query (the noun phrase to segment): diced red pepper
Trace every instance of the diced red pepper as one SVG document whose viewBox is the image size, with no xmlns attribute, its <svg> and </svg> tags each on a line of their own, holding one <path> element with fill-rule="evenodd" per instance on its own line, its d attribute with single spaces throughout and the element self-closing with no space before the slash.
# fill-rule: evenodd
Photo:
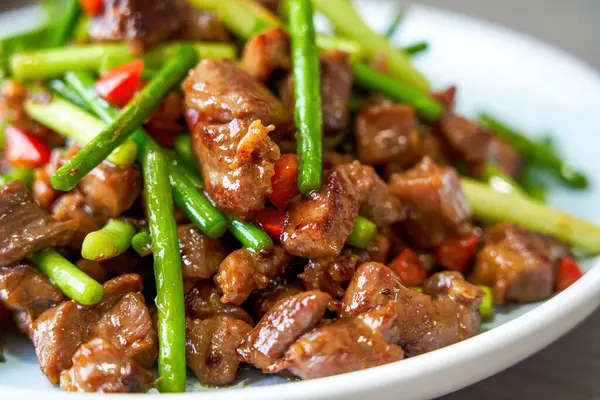
<svg viewBox="0 0 600 400">
<path fill-rule="evenodd" d="M 283 231 L 284 226 L 285 212 L 282 210 L 276 210 L 271 208 L 267 208 L 258 213 L 256 220 L 259 226 L 263 229 L 274 239 L 279 240 L 280 237 Z"/>
<path fill-rule="evenodd" d="M 100 96 L 113 105 L 120 107 L 125 106 L 133 97 L 141 85 L 141 76 L 144 66 L 143 60 L 134 60 L 134 61 L 118 67 L 110 71 L 98 79 L 95 86 L 97 91 Z"/>
<path fill-rule="evenodd" d="M 298 163 L 297 156 L 294 154 L 283 154 L 274 166 L 274 174 L 272 178 L 272 193 L 269 198 L 269 199 L 274 206 L 281 210 L 285 208 L 290 201 L 300 193 L 297 185 Z"/>
<path fill-rule="evenodd" d="M 394 271 L 398 275 L 405 286 L 421 286 L 426 278 L 426 273 L 418 256 L 412 249 L 406 248 L 389 263 L 388 267 Z"/>
<path fill-rule="evenodd" d="M 99 14 L 103 7 L 104 1 L 102 0 L 79 0 L 80 5 L 84 12 L 92 17 L 98 14 Z"/>
<path fill-rule="evenodd" d="M 49 161 L 51 151 L 48 145 L 39 138 L 28 133 L 12 125 L 7 125 L 4 131 L 6 148 L 5 152 L 6 158 L 12 166 L 31 168 L 43 166 Z"/>
<path fill-rule="evenodd" d="M 468 265 L 477 247 L 478 241 L 478 237 L 475 233 L 466 237 L 454 238 L 447 240 L 436 249 L 436 262 L 445 268 L 464 272 Z"/>
<path fill-rule="evenodd" d="M 561 291 L 566 289 L 581 277 L 584 275 L 577 263 L 572 259 L 568 257 L 563 257 L 560 261 L 555 283 L 555 291 Z"/>
</svg>

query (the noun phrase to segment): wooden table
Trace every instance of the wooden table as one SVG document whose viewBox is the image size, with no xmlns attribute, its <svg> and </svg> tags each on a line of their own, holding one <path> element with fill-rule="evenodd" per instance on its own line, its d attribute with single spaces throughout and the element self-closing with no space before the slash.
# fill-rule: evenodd
<svg viewBox="0 0 600 400">
<path fill-rule="evenodd" d="M 561 339 L 535 355 L 515 366 L 495 376 L 442 398 L 444 400 L 459 400 L 540 399 L 547 400 L 572 399 L 583 400 L 600 399 L 600 309 L 583 323 Z M 600 15 L 600 0 L 413 0 L 413 2 L 437 6 L 492 21 L 526 33 L 558 46 L 584 60 L 600 70 L 600 47 L 597 42 L 600 37 L 600 25 L 597 20 Z"/>
</svg>

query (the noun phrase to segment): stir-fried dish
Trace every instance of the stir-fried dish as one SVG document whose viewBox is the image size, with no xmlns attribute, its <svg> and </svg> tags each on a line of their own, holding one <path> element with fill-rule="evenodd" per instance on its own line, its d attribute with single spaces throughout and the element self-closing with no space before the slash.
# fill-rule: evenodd
<svg viewBox="0 0 600 400">
<path fill-rule="evenodd" d="M 581 190 L 588 179 L 563 161 L 550 140 L 531 140 L 486 113 L 471 121 L 455 112 L 456 88 L 432 92 L 425 77 L 411 64 L 411 56 L 427 48 L 426 42 L 401 49 L 368 28 L 347 0 L 189 0 L 62 0 L 48 3 L 49 22 L 29 32 L 3 39 L 0 54 L 3 78 L 0 102 L 3 135 L 0 161 L 0 332 L 14 325 L 32 340 L 43 375 L 66 391 L 109 392 L 184 391 L 187 375 L 194 374 L 202 385 L 232 385 L 240 366 L 302 379 L 320 378 L 399 361 L 468 339 L 479 332 L 482 319 L 493 318 L 494 308 L 508 303 L 541 301 L 568 287 L 582 275 L 574 254 L 600 253 L 600 228 L 545 206 L 545 183 L 550 177 Z M 337 34 L 314 33 L 313 14 L 317 10 L 329 19 Z M 387 36 L 401 29 L 398 17 Z"/>
</svg>

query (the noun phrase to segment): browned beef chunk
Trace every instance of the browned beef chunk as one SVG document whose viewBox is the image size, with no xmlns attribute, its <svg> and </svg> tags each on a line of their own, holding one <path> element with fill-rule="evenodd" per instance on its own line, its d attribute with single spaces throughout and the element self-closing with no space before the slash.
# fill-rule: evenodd
<svg viewBox="0 0 600 400">
<path fill-rule="evenodd" d="M 367 104 L 361 110 L 355 121 L 355 133 L 358 151 L 358 158 L 362 163 L 381 165 L 393 162 L 408 165 L 412 164 L 420 158 L 419 146 L 419 137 L 416 127 L 416 117 L 413 108 L 405 105 L 383 104 Z"/>
<path fill-rule="evenodd" d="M 362 262 L 361 257 L 349 251 L 345 251 L 343 255 L 314 259 L 310 259 L 302 274 L 297 276 L 304 281 L 305 287 L 309 290 L 320 290 L 329 294 L 335 298 L 341 298 L 345 292 L 345 288 L 352 278 L 356 267 Z"/>
<path fill-rule="evenodd" d="M 5 266 L 19 261 L 29 254 L 50 247 L 62 246 L 68 242 L 77 228 L 77 221 L 71 221 L 59 222 L 40 207 L 34 200 L 30 192 L 21 181 L 13 181 L 4 186 L 0 187 L 0 242 L 0 266 Z"/>
<path fill-rule="evenodd" d="M 50 161 L 46 165 L 35 170 L 35 176 L 32 188 L 33 195 L 38 204 L 44 209 L 49 211 L 54 203 L 62 193 L 53 188 L 50 181 L 50 176 L 58 169 L 62 153 L 62 149 L 54 149 L 51 154 Z"/>
<path fill-rule="evenodd" d="M 234 381 L 240 362 L 235 351 L 252 328 L 248 323 L 228 316 L 218 316 L 208 319 L 186 319 L 186 333 L 187 339 L 186 344 L 187 364 L 194 372 L 199 381 L 203 384 L 220 386 L 229 384 Z"/>
<path fill-rule="evenodd" d="M 488 163 L 495 164 L 504 172 L 513 178 L 517 178 L 520 172 L 521 164 L 521 158 L 517 151 L 510 146 L 501 142 L 479 125 L 474 122 L 453 113 L 446 113 L 440 120 L 438 124 L 438 132 L 441 137 L 454 154 L 455 157 L 464 162 L 476 173 Z"/>
<path fill-rule="evenodd" d="M 127 42 L 134 51 L 139 53 L 148 49 L 155 44 L 166 39 L 179 30 L 182 24 L 182 16 L 176 0 L 156 0 L 152 1 L 138 0 L 105 0 L 102 12 L 92 20 L 89 29 L 89 34 L 94 41 L 104 41 Z"/>
<path fill-rule="evenodd" d="M 243 309 L 239 306 L 232 303 L 225 303 L 221 302 L 219 294 L 216 288 L 209 281 L 202 281 L 195 284 L 185 295 L 185 301 L 187 313 L 195 318 L 203 320 L 222 315 L 229 316 L 243 321 L 251 325 L 255 325 L 251 316 Z"/>
<path fill-rule="evenodd" d="M 388 260 L 390 254 L 391 244 L 390 240 L 387 235 L 383 234 L 377 234 L 372 241 L 366 249 L 367 254 L 369 259 L 373 261 L 384 263 Z"/>
<path fill-rule="evenodd" d="M 396 302 L 397 318 L 396 322 L 398 341 L 407 354 L 412 355 L 420 354 L 446 346 L 468 338 L 476 334 L 479 330 L 481 318 L 478 309 L 483 293 L 479 288 L 464 281 L 461 274 L 456 272 L 446 272 L 435 274 L 427 280 L 424 286 L 426 294 L 404 287 L 393 271 L 381 264 L 375 263 L 367 263 L 359 267 L 344 297 L 341 316 L 355 316 L 376 307 Z"/>
<path fill-rule="evenodd" d="M 292 283 L 279 283 L 274 286 L 253 294 L 246 303 L 247 308 L 256 319 L 259 320 L 277 303 L 282 299 L 296 295 L 303 291 L 303 285 L 298 282 Z"/>
<path fill-rule="evenodd" d="M 487 228 L 484 234 L 485 247 L 478 253 L 476 263 L 469 280 L 475 283 L 487 285 L 493 288 L 494 300 L 499 306 L 507 301 L 534 301 L 548 298 L 552 293 L 558 259 L 568 254 L 568 250 L 553 239 L 547 238 L 515 225 L 500 223 Z"/>
<path fill-rule="evenodd" d="M 83 259 L 81 259 L 76 262 L 76 266 L 81 270 L 98 282 L 103 283 L 107 280 L 111 272 L 106 268 L 99 262 Z"/>
<path fill-rule="evenodd" d="M 470 230 L 470 210 L 461 188 L 459 179 L 455 170 L 449 167 L 440 167 L 425 157 L 418 165 L 402 174 L 396 174 L 392 176 L 389 187 L 391 192 L 399 198 L 409 209 L 409 217 L 406 223 L 406 227 L 412 238 L 419 246 L 427 248 L 437 246 L 450 236 L 458 236 Z"/>
<path fill-rule="evenodd" d="M 326 177 L 322 188 L 312 192 L 305 198 L 291 206 L 287 212 L 284 225 L 284 230 L 281 236 L 281 243 L 284 249 L 293 255 L 308 258 L 315 258 L 339 255 L 346 240 L 352 231 L 359 208 L 357 195 L 347 172 L 339 166 L 330 171 Z"/>
<path fill-rule="evenodd" d="M 184 7 L 183 14 L 183 19 L 181 28 L 177 36 L 183 40 L 196 41 L 221 42 L 228 42 L 230 38 L 227 28 L 219 18 L 213 13 L 208 11 L 200 10 L 192 6 Z"/>
<path fill-rule="evenodd" d="M 253 291 L 263 289 L 267 287 L 271 280 L 275 278 L 283 272 L 284 268 L 288 266 L 291 260 L 291 256 L 280 247 L 276 246 L 269 252 L 254 252 L 245 248 L 239 249 L 228 255 L 223 261 L 219 267 L 218 272 L 214 279 L 217 286 L 223 294 L 220 300 L 224 303 L 233 303 L 239 305 L 243 303 L 250 295 Z"/>
<path fill-rule="evenodd" d="M 291 69 L 290 44 L 289 34 L 283 28 L 270 28 L 255 35 L 246 43 L 242 57 L 242 65 L 245 71 L 255 79 L 261 82 L 266 82 L 277 77 Z"/>
<path fill-rule="evenodd" d="M 52 383 L 57 384 L 61 371 L 72 367 L 72 358 L 79 346 L 86 341 L 98 337 L 108 340 L 125 355 L 146 368 L 151 367 L 157 355 L 157 337 L 150 314 L 142 295 L 138 293 L 142 288 L 141 277 L 137 275 L 123 275 L 104 283 L 104 300 L 95 306 L 82 306 L 72 301 L 68 301 L 46 311 L 33 323 L 33 339 L 41 369 Z"/>
<path fill-rule="evenodd" d="M 353 77 L 351 65 L 347 53 L 339 51 L 330 51 L 320 54 L 320 81 L 323 122 L 323 131 L 324 135 L 331 135 L 342 131 L 348 126 L 349 118 L 349 110 L 348 106 L 353 82 Z M 292 74 L 289 74 L 281 88 L 281 96 L 283 101 L 292 113 L 294 109 L 294 87 Z"/>
<path fill-rule="evenodd" d="M 289 116 L 283 106 L 266 88 L 229 60 L 220 60 L 208 59 L 201 62 L 190 74 L 183 85 L 187 109 L 186 117 L 192 133 L 194 151 L 201 165 L 207 192 L 220 207 L 234 211 L 245 212 L 262 209 L 265 200 L 271 192 L 271 179 L 274 173 L 274 163 L 280 156 L 279 147 L 269 138 L 269 132 L 275 129 L 274 124 L 278 127 L 289 123 Z"/>
<path fill-rule="evenodd" d="M 238 353 L 244 361 L 251 364 L 265 372 L 270 372 L 275 366 L 276 361 L 280 359 L 291 344 L 295 342 L 299 337 L 313 328 L 321 319 L 331 298 L 328 294 L 318 291 L 307 291 L 281 300 L 265 314 L 256 326 L 238 348 Z"/>
<path fill-rule="evenodd" d="M 122 167 L 103 162 L 82 178 L 77 187 L 80 191 L 93 214 L 100 217 L 109 218 L 117 217 L 131 207 L 141 192 L 141 172 L 137 169 L 133 167 Z"/>
<path fill-rule="evenodd" d="M 358 196 L 360 207 L 359 214 L 373 221 L 381 229 L 386 228 L 393 224 L 402 220 L 405 218 L 405 210 L 400 201 L 397 197 L 391 194 L 387 184 L 380 178 L 372 167 L 363 165 L 358 160 L 351 163 L 339 166 L 346 171 L 353 185 Z"/>
<path fill-rule="evenodd" d="M 52 212 L 55 218 L 60 221 L 75 221 L 77 228 L 70 241 L 70 247 L 76 250 L 79 250 L 86 235 L 91 232 L 100 229 L 108 219 L 92 215 L 83 197 L 79 191 L 75 190 L 61 196 L 54 204 L 52 208 Z"/>
<path fill-rule="evenodd" d="M 227 254 L 225 249 L 219 240 L 212 240 L 203 235 L 199 229 L 192 225 L 183 225 L 178 227 L 178 233 L 184 279 L 210 279 L 217 271 L 221 262 L 223 261 Z"/>
<path fill-rule="evenodd" d="M 288 349 L 283 359 L 273 371 L 286 369 L 303 379 L 312 379 L 365 369 L 403 359 L 403 352 L 400 346 L 388 343 L 378 332 L 374 331 L 360 319 L 356 317 L 352 317 L 319 327 L 304 335 Z"/>
<path fill-rule="evenodd" d="M 154 387 L 154 377 L 150 372 L 140 367 L 137 363 L 121 353 L 111 342 L 99 338 L 95 338 L 81 345 L 72 357 L 72 367 L 67 370 L 62 371 L 60 378 L 60 386 L 63 390 L 75 392 L 121 393 L 144 393 Z"/>
<path fill-rule="evenodd" d="M 49 279 L 44 276 L 34 267 L 28 264 L 19 264 L 7 267 L 0 267 L 0 300 L 10 309 L 16 311 L 29 309 L 44 310 L 65 300 L 65 298 L 61 291 L 52 284 Z"/>
<path fill-rule="evenodd" d="M 441 91 L 432 93 L 432 97 L 440 103 L 446 110 L 453 111 L 456 101 L 456 94 L 457 88 L 454 86 L 453 86 Z"/>
</svg>

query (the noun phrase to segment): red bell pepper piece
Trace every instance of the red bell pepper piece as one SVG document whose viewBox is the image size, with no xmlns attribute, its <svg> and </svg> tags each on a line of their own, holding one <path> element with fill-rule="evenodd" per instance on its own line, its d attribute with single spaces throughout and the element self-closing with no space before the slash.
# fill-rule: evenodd
<svg viewBox="0 0 600 400">
<path fill-rule="evenodd" d="M 7 125 L 4 131 L 6 148 L 5 152 L 6 158 L 12 166 L 31 168 L 43 166 L 49 161 L 51 151 L 48 145 L 39 138 L 23 131 L 12 125 Z"/>
<path fill-rule="evenodd" d="M 388 267 L 394 271 L 398 275 L 405 286 L 421 286 L 426 278 L 426 272 L 417 254 L 409 248 L 406 248 L 389 263 Z"/>
<path fill-rule="evenodd" d="M 466 237 L 452 238 L 444 242 L 437 248 L 435 253 L 437 263 L 445 268 L 464 272 L 477 247 L 478 241 L 478 237 L 475 233 Z"/>
<path fill-rule="evenodd" d="M 103 7 L 104 1 L 102 0 L 79 0 L 80 5 L 82 9 L 83 9 L 85 13 L 93 17 L 100 13 Z"/>
<path fill-rule="evenodd" d="M 120 107 L 125 106 L 133 97 L 141 85 L 141 76 L 144 66 L 143 60 L 134 60 L 134 61 L 118 67 L 110 71 L 98 79 L 95 86 L 97 91 L 100 96 L 113 105 Z"/>
<path fill-rule="evenodd" d="M 561 291 L 566 289 L 581 277 L 584 275 L 577 263 L 572 259 L 568 257 L 563 257 L 560 261 L 555 283 L 555 291 Z"/>
<path fill-rule="evenodd" d="M 273 239 L 278 240 L 282 234 L 284 226 L 285 212 L 282 210 L 277 210 L 270 208 L 265 208 L 264 210 L 260 211 L 257 215 L 256 221 L 260 227 L 264 229 Z"/>
<path fill-rule="evenodd" d="M 297 156 L 294 154 L 283 154 L 274 166 L 274 174 L 272 178 L 272 193 L 269 198 L 272 204 L 278 209 L 283 210 L 290 201 L 300 193 L 297 185 L 298 163 Z"/>
</svg>

